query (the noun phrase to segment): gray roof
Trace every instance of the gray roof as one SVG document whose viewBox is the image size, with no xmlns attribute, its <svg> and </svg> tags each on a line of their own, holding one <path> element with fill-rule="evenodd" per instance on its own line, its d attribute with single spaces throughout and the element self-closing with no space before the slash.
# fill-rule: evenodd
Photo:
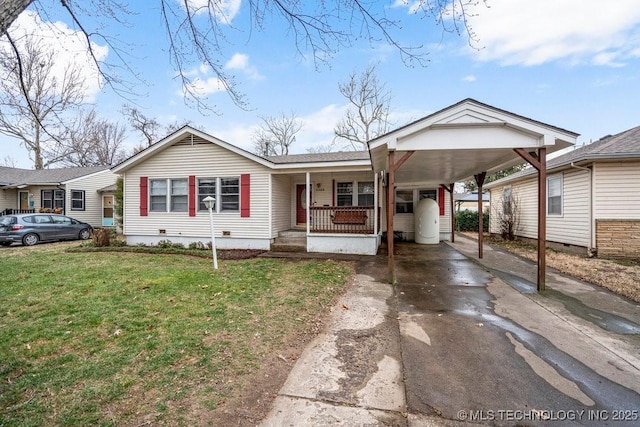
<svg viewBox="0 0 640 427">
<path fill-rule="evenodd" d="M 79 167 L 34 170 L 14 168 L 0 166 L 0 185 L 5 186 L 30 185 L 37 184 L 57 184 L 105 170 L 109 169 L 109 166 Z"/>
<path fill-rule="evenodd" d="M 640 126 L 612 135 L 608 135 L 594 142 L 580 146 L 566 153 L 554 158 L 547 160 L 547 170 L 551 170 L 569 166 L 573 163 L 579 163 L 608 160 L 636 159 L 640 159 Z M 488 188 L 498 184 L 507 182 L 536 173 L 535 169 L 531 167 L 527 167 L 526 169 L 486 185 Z"/>
<path fill-rule="evenodd" d="M 464 193 L 454 194 L 454 201 L 459 202 L 477 202 L 478 200 L 478 191 L 474 191 L 469 193 Z M 482 197 L 482 201 L 486 201 L 486 202 L 490 201 L 489 195 L 488 192 L 483 191 Z"/>
<path fill-rule="evenodd" d="M 266 159 L 276 164 L 303 163 L 331 162 L 340 161 L 370 160 L 369 151 L 342 151 L 340 152 L 318 153 L 295 154 L 276 156 L 267 156 Z"/>
</svg>

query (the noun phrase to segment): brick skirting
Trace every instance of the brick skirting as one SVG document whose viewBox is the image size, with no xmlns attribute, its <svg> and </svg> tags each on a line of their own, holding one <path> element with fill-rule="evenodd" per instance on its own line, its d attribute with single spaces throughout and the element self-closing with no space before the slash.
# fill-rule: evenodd
<svg viewBox="0 0 640 427">
<path fill-rule="evenodd" d="M 604 258 L 629 258 L 640 259 L 640 220 L 628 219 L 616 220 L 618 219 L 598 219 L 596 222 L 596 244 L 598 256 Z"/>
</svg>

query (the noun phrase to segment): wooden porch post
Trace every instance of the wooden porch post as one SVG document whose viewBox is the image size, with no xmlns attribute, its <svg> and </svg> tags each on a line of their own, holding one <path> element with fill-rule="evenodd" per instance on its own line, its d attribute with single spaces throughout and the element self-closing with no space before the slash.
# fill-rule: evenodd
<svg viewBox="0 0 640 427">
<path fill-rule="evenodd" d="M 441 188 L 442 187 L 449 193 L 450 197 L 450 205 L 451 227 L 451 235 L 450 239 L 453 244 L 455 241 L 455 224 L 454 205 L 454 201 L 453 196 L 455 183 L 450 183 L 448 186 L 444 184 L 441 184 Z"/>
<path fill-rule="evenodd" d="M 546 228 L 547 206 L 546 171 L 546 147 L 541 147 L 538 150 L 537 158 L 533 152 L 532 154 L 521 148 L 513 150 L 531 165 L 538 170 L 538 254 L 537 288 L 538 292 L 544 291 L 546 287 Z"/>
<path fill-rule="evenodd" d="M 389 171 L 389 175 L 387 191 L 388 191 L 387 216 L 387 236 L 388 258 L 388 263 L 389 279 L 392 284 L 396 282 L 394 259 L 394 235 L 393 224 L 395 209 L 395 173 L 399 167 L 401 167 L 415 151 L 408 151 L 403 154 L 397 162 L 395 160 L 395 151 L 389 151 L 388 155 Z"/>
<path fill-rule="evenodd" d="M 388 261 L 388 266 L 389 282 L 393 284 L 395 281 L 394 256 L 394 231 L 393 229 L 395 194 L 394 188 L 395 184 L 395 151 L 389 151 L 388 158 L 389 167 L 387 189 L 387 213 L 386 217 L 387 221 L 387 239 Z"/>
<path fill-rule="evenodd" d="M 484 226 L 483 221 L 483 210 L 482 195 L 484 180 L 485 182 L 486 172 L 482 172 L 482 173 L 474 175 L 478 188 L 478 225 L 479 223 L 478 232 L 478 256 L 481 260 L 483 257 L 483 230 Z"/>
<path fill-rule="evenodd" d="M 538 150 L 538 158 L 540 165 L 538 172 L 538 267 L 537 288 L 538 292 L 544 291 L 546 287 L 546 221 L 547 211 L 546 166 L 546 147 L 543 147 Z"/>
</svg>

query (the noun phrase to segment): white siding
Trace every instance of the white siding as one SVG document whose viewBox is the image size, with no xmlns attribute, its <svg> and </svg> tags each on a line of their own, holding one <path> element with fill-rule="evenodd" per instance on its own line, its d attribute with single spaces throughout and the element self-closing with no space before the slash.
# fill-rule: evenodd
<svg viewBox="0 0 640 427">
<path fill-rule="evenodd" d="M 595 219 L 640 219 L 640 162 L 634 162 L 596 163 L 594 166 L 595 182 L 594 213 Z"/>
<path fill-rule="evenodd" d="M 97 191 L 105 187 L 115 184 L 117 176 L 107 169 L 105 171 L 88 176 L 76 179 L 66 184 L 65 191 L 65 211 L 67 215 L 90 224 L 94 227 L 100 227 L 102 224 L 102 195 Z M 71 195 L 71 190 L 81 190 L 85 192 L 85 210 L 72 210 Z"/>
<path fill-rule="evenodd" d="M 591 233 L 589 223 L 590 176 L 588 171 L 574 169 L 563 171 L 563 214 L 559 216 L 547 215 L 547 241 L 590 247 Z M 520 214 L 520 220 L 517 235 L 523 237 L 537 239 L 538 206 L 537 193 L 537 176 L 527 180 L 511 184 L 513 198 L 517 201 Z M 504 186 L 491 188 L 490 192 L 491 196 L 490 229 L 492 233 L 500 234 L 497 218 L 498 218 L 497 209 L 502 209 L 502 198 Z"/>
<path fill-rule="evenodd" d="M 413 213 L 408 213 L 404 214 L 394 214 L 394 232 L 402 232 L 406 239 L 413 240 L 415 231 L 415 217 Z M 451 196 L 449 192 L 445 190 L 444 195 L 445 210 L 443 215 L 439 217 L 439 231 L 441 240 L 449 240 L 451 231 L 451 211 L 450 200 Z M 417 204 L 420 190 L 434 190 L 434 188 L 421 187 L 418 189 L 413 189 L 414 213 Z M 381 228 L 386 232 L 386 205 L 382 209 L 381 218 Z M 412 190 L 409 188 L 397 187 L 398 190 Z M 383 205 L 387 197 L 382 197 Z M 382 188 L 381 191 L 386 191 L 386 188 Z M 438 204 L 442 203 L 438 199 Z M 435 188 L 438 194 L 439 190 Z"/>
<path fill-rule="evenodd" d="M 15 209 L 19 208 L 18 194 L 18 190 L 12 189 L 7 189 L 0 192 L 0 212 L 6 209 Z"/>
<path fill-rule="evenodd" d="M 287 230 L 291 228 L 292 219 L 291 216 L 290 201 L 292 197 L 292 185 L 290 177 L 287 175 L 272 175 L 272 238 L 277 237 L 279 231 Z"/>
<path fill-rule="evenodd" d="M 191 241 L 195 240 L 210 241 L 209 215 L 207 211 L 197 211 L 196 217 L 190 217 L 188 212 L 149 212 L 147 216 L 140 216 L 139 207 L 139 177 L 146 177 L 150 179 L 175 178 L 187 178 L 191 175 L 202 177 L 238 177 L 242 174 L 250 174 L 250 217 L 242 218 L 239 212 L 214 214 L 214 224 L 217 240 L 225 231 L 229 239 L 270 239 L 269 230 L 269 187 L 270 173 L 268 168 L 219 146 L 196 138 L 193 146 L 188 137 L 176 144 L 151 157 L 141 164 L 127 171 L 125 177 L 124 235 L 149 236 L 158 236 L 166 239 Z M 161 228 L 166 234 L 160 234 Z"/>
</svg>

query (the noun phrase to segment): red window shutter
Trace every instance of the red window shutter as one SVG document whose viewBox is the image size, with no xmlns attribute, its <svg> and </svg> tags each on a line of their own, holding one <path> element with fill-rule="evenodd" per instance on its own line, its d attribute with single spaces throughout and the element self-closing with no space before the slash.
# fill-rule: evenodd
<svg viewBox="0 0 640 427">
<path fill-rule="evenodd" d="M 250 174 L 242 174 L 240 178 L 240 209 L 241 217 L 250 217 Z"/>
<path fill-rule="evenodd" d="M 445 190 L 443 187 L 439 187 L 438 192 L 439 216 L 440 215 L 441 216 L 445 215 Z"/>
<path fill-rule="evenodd" d="M 140 177 L 140 216 L 148 216 L 148 177 Z"/>
<path fill-rule="evenodd" d="M 188 176 L 188 206 L 189 216 L 192 217 L 196 216 L 196 180 L 195 176 Z"/>
</svg>

